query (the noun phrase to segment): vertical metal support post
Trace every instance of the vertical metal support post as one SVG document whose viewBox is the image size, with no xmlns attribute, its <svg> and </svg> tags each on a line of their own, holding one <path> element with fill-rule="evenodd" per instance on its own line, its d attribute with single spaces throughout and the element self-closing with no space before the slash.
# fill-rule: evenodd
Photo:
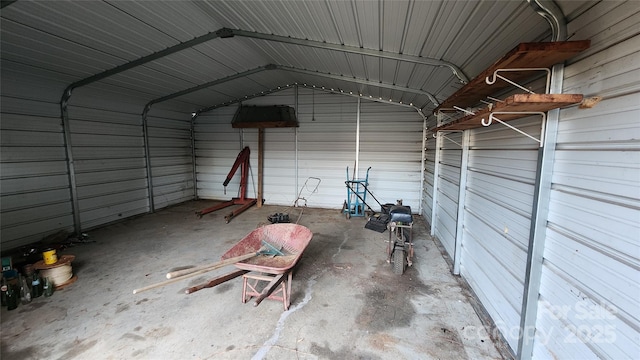
<svg viewBox="0 0 640 360">
<path fill-rule="evenodd" d="M 557 139 L 557 133 L 559 118 L 559 109 L 555 109 L 548 112 L 546 124 L 543 124 L 544 134 L 544 141 L 539 149 L 530 229 L 523 299 L 521 310 L 520 333 L 517 356 L 518 359 L 531 359 L 533 353 L 538 305 L 539 292 L 541 281 L 546 234 L 546 229 L 551 189 L 553 164 Z M 563 70 L 563 65 L 559 64 L 554 67 L 552 79 L 552 84 L 562 82 Z"/>
<path fill-rule="evenodd" d="M 299 192 L 298 188 L 299 184 L 299 179 L 298 166 L 299 162 L 298 155 L 298 127 L 294 128 L 295 155 L 294 172 L 295 179 L 294 200 L 295 204 L 297 204 L 297 197 Z M 294 109 L 298 117 L 299 115 L 299 88 L 296 83 L 294 86 Z"/>
<path fill-rule="evenodd" d="M 418 214 L 422 214 L 423 209 L 424 191 L 424 181 L 425 165 L 426 147 L 427 121 L 425 116 L 423 116 L 421 112 L 417 113 L 422 117 L 423 121 L 422 128 L 422 140 L 421 161 L 420 184 L 420 188 L 419 205 Z"/>
<path fill-rule="evenodd" d="M 196 150 L 195 131 L 195 122 L 198 115 L 197 113 L 193 113 L 191 119 L 190 129 L 192 157 L 192 174 L 194 193 L 194 200 L 198 200 L 197 176 Z"/>
<path fill-rule="evenodd" d="M 361 99 L 359 96 L 357 102 L 356 126 L 356 137 L 355 162 L 355 166 L 353 174 L 355 180 L 356 179 L 358 178 L 359 159 L 360 145 L 360 117 Z"/>
<path fill-rule="evenodd" d="M 77 189 L 75 170 L 72 148 L 71 133 L 68 116 L 68 102 L 71 96 L 72 89 L 68 88 L 63 95 L 61 102 L 61 119 L 63 128 L 68 175 L 70 187 L 70 191 L 72 207 L 72 211 L 74 226 L 74 230 L 77 236 L 80 236 L 81 232 L 81 224 L 80 213 Z"/>
<path fill-rule="evenodd" d="M 442 135 L 439 131 L 436 135 L 434 170 L 433 191 L 432 202 L 432 209 L 431 224 L 430 235 L 435 236 L 436 225 L 437 217 L 438 193 L 439 173 L 439 167 L 441 153 L 442 141 Z"/>
<path fill-rule="evenodd" d="M 532 212 L 523 297 L 520 315 L 520 329 L 517 353 L 517 359 L 528 360 L 532 358 L 535 336 L 539 293 L 541 281 L 546 235 L 546 230 L 551 190 L 553 165 L 555 156 L 560 109 L 555 109 L 548 112 L 546 120 L 546 124 L 542 124 L 543 138 L 539 150 Z M 552 30 L 552 41 L 563 41 L 567 39 L 566 20 L 562 11 L 553 0 L 527 0 L 533 9 L 540 15 L 547 20 Z M 550 93 L 562 93 L 564 70 L 564 64 L 555 64 L 552 69 L 550 87 Z"/>
<path fill-rule="evenodd" d="M 453 275 L 460 275 L 462 244 L 464 237 L 464 220 L 466 196 L 466 188 L 468 173 L 469 147 L 470 137 L 470 131 L 464 131 L 462 138 L 462 149 L 461 170 L 459 182 L 459 190 L 456 229 L 456 234 L 454 255 L 453 264 Z"/>
<path fill-rule="evenodd" d="M 264 156 L 264 128 L 258 128 L 258 182 L 257 207 L 260 208 L 262 207 L 263 199 L 263 174 L 264 160 L 263 162 Z"/>
<path fill-rule="evenodd" d="M 149 212 L 154 214 L 155 210 L 154 196 L 153 189 L 153 184 L 151 164 L 150 158 L 149 143 L 147 120 L 148 113 L 150 110 L 151 106 L 147 105 L 143 111 L 142 118 L 142 126 L 144 143 L 145 159 L 147 176 L 147 180 L 149 203 Z"/>
</svg>

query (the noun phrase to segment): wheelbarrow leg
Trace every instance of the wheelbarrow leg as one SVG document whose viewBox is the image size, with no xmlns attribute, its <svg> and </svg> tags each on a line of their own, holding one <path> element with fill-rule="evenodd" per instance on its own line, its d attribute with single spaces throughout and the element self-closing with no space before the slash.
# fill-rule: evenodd
<svg viewBox="0 0 640 360">
<path fill-rule="evenodd" d="M 283 302 L 284 308 L 285 311 L 289 309 L 291 301 L 291 287 L 293 271 L 289 271 L 288 274 L 287 279 L 286 290 L 286 294 L 283 294 L 283 298 L 284 298 Z M 283 286 L 283 293 L 285 292 L 285 288 Z"/>
<path fill-rule="evenodd" d="M 279 300 L 283 302 L 283 306 L 285 311 L 289 309 L 290 301 L 292 274 L 292 269 L 282 274 L 270 275 L 272 274 L 243 274 L 243 285 L 242 302 L 245 303 L 251 298 L 255 296 L 256 298 L 253 306 L 258 306 L 264 299 L 269 298 L 275 300 Z M 266 286 L 260 291 L 257 290 L 259 284 L 267 282 Z M 255 280 L 253 283 L 248 283 L 249 279 Z M 279 292 L 282 292 L 281 296 L 277 296 Z"/>
<path fill-rule="evenodd" d="M 286 274 L 279 274 L 274 277 L 267 285 L 256 299 L 254 303 L 254 306 L 258 306 L 264 299 L 270 296 L 273 292 L 281 283 L 285 277 Z"/>
</svg>

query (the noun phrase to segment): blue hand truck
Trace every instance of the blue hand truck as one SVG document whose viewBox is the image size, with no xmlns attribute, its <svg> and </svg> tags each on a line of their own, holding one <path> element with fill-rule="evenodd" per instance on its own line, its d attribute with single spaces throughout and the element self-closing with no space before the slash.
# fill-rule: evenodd
<svg viewBox="0 0 640 360">
<path fill-rule="evenodd" d="M 366 202 L 367 192 L 373 196 L 368 189 L 368 181 L 370 166 L 366 172 L 366 177 L 363 179 L 356 179 L 350 180 L 348 166 L 346 169 L 347 180 L 345 182 L 347 189 L 347 198 L 344 203 L 342 211 L 348 219 L 352 217 L 364 217 L 365 215 L 366 207 L 373 211 L 371 207 Z M 380 204 L 378 200 L 374 198 L 378 204 Z"/>
</svg>

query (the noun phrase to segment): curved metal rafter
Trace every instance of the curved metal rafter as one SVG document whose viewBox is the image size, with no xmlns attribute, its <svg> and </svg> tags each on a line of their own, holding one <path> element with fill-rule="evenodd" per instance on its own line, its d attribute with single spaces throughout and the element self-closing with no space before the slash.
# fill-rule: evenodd
<svg viewBox="0 0 640 360">
<path fill-rule="evenodd" d="M 361 79 L 328 73 L 296 68 L 287 66 L 277 65 L 277 69 L 293 72 L 316 76 L 355 83 L 365 85 L 384 88 L 392 90 L 396 90 L 405 92 L 409 92 L 428 97 L 431 102 L 437 107 L 439 103 L 433 94 L 425 91 L 396 85 Z"/>
<path fill-rule="evenodd" d="M 401 102 L 396 102 L 385 100 L 384 99 L 360 94 L 355 94 L 352 92 L 346 92 L 342 89 L 328 88 L 324 86 L 320 86 L 296 83 L 292 84 L 289 84 L 266 90 L 256 93 L 250 95 L 246 95 L 241 98 L 237 98 L 232 100 L 207 107 L 199 110 L 193 113 L 193 117 L 195 118 L 206 112 L 214 110 L 221 107 L 227 106 L 247 100 L 263 96 L 285 90 L 294 86 L 300 86 L 321 91 L 364 99 L 371 101 L 411 108 L 415 110 L 424 118 L 425 116 L 423 111 L 418 107 L 411 103 L 409 104 Z"/>
<path fill-rule="evenodd" d="M 72 83 L 64 91 L 61 102 L 66 104 L 75 88 L 81 87 L 144 64 L 172 54 L 218 38 L 229 38 L 238 36 L 297 45 L 337 51 L 413 63 L 423 65 L 449 68 L 456 77 L 463 83 L 468 82 L 468 78 L 461 69 L 454 64 L 443 60 L 376 50 L 338 44 L 333 44 L 324 42 L 249 31 L 238 29 L 221 28 L 220 29 L 164 49 L 99 73 Z"/>
<path fill-rule="evenodd" d="M 527 0 L 532 9 L 535 11 L 549 23 L 552 33 L 552 41 L 566 41 L 567 37 L 567 26 L 565 17 L 562 11 L 554 1 L 546 0 Z"/>
<path fill-rule="evenodd" d="M 197 45 L 225 35 L 218 30 L 164 49 L 121 65 L 72 83 L 63 92 L 60 103 L 61 114 L 60 114 L 65 136 L 65 146 L 67 161 L 67 166 L 71 187 L 71 194 L 74 222 L 74 229 L 77 234 L 82 233 L 79 206 L 79 201 L 75 181 L 76 176 L 72 151 L 72 147 L 67 107 L 74 89 L 80 87 L 93 83 L 133 68 Z M 151 197 L 150 202 L 150 210 L 153 211 L 153 200 Z"/>
<path fill-rule="evenodd" d="M 220 37 L 225 37 L 224 29 L 221 29 L 214 32 L 210 32 L 204 35 L 195 38 L 175 45 L 126 63 L 75 82 L 69 85 L 64 92 L 62 102 L 66 102 L 70 97 L 72 91 L 76 88 L 81 87 L 136 67 L 172 54 L 195 46 Z"/>
<path fill-rule="evenodd" d="M 193 118 L 197 118 L 199 116 L 203 113 L 208 112 L 221 107 L 227 106 L 247 100 L 255 98 L 282 91 L 292 87 L 299 84 L 295 83 L 293 84 L 287 84 L 283 86 L 279 86 L 266 90 L 261 91 L 250 95 L 245 95 L 240 98 L 238 98 L 228 101 L 214 105 L 209 106 L 198 110 L 193 113 Z"/>
<path fill-rule="evenodd" d="M 276 69 L 277 65 L 269 64 L 268 65 L 262 66 L 246 71 L 238 73 L 225 77 L 217 79 L 183 90 L 158 98 L 152 100 L 148 102 L 145 106 L 143 113 L 143 117 L 146 117 L 146 114 L 150 109 L 152 105 L 161 102 L 169 100 L 197 91 L 202 90 L 206 88 L 224 83 L 233 80 L 240 78 L 246 77 L 253 74 L 266 70 L 271 70 Z"/>
<path fill-rule="evenodd" d="M 376 50 L 338 44 L 335 44 L 312 40 L 255 32 L 237 29 L 233 29 L 223 28 L 218 31 L 224 32 L 226 38 L 235 36 L 239 36 L 251 38 L 297 45 L 337 51 L 380 58 L 407 62 L 424 65 L 449 68 L 455 76 L 459 79 L 461 83 L 466 83 L 470 80 L 459 67 L 447 61 L 425 57 Z"/>
<path fill-rule="evenodd" d="M 439 104 L 436 98 L 430 93 L 422 90 L 409 88 L 400 86 L 344 76 L 281 65 L 268 64 L 263 66 L 215 80 L 161 97 L 152 100 L 145 105 L 142 116 L 144 123 L 152 105 L 161 102 L 170 100 L 197 91 L 233 80 L 244 77 L 267 70 L 278 70 L 298 73 L 336 80 L 406 92 L 409 92 L 428 97 L 436 108 Z M 282 90 L 282 86 L 265 91 L 250 95 L 231 101 L 198 110 L 196 114 L 208 111 L 221 106 L 225 106 L 251 98 L 264 95 Z M 389 101 L 368 96 L 372 100 L 380 100 L 385 103 L 416 108 L 417 111 L 422 112 L 418 107 L 400 102 Z M 368 98 L 360 94 L 356 95 L 342 91 L 334 91 L 333 89 L 330 91 L 341 94 Z M 329 91 L 323 87 L 322 90 Z"/>
</svg>

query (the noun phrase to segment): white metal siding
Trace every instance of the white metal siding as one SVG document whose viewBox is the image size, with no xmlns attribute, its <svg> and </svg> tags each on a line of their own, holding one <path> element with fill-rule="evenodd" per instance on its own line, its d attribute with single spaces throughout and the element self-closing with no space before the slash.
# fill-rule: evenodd
<svg viewBox="0 0 640 360">
<path fill-rule="evenodd" d="M 30 98 L 33 94 L 13 96 L 3 93 L 2 100 L 1 143 L 0 154 L 1 158 L 0 185 L 2 192 L 0 199 L 1 209 L 1 228 L 2 248 L 6 250 L 37 241 L 50 234 L 62 230 L 73 231 L 73 221 L 69 182 L 61 121 L 59 115 L 59 105 L 53 102 Z"/>
<path fill-rule="evenodd" d="M 355 157 L 357 98 L 299 87 L 297 116 L 300 124 L 298 128 L 270 128 L 264 130 L 264 196 L 267 204 L 292 205 L 298 194 L 307 198 L 307 206 L 330 208 L 341 208 L 346 196 L 345 180 L 347 165 L 352 177 Z M 420 166 L 422 127 L 422 119 L 414 110 L 362 100 L 361 105 L 361 144 L 359 178 L 363 178 L 368 167 L 372 167 L 370 174 L 370 188 L 380 202 L 391 202 L 401 199 L 417 211 L 420 203 Z M 196 119 L 196 145 L 198 181 L 198 195 L 203 198 L 218 199 L 228 199 L 237 193 L 239 175 L 228 185 L 228 195 L 223 194 L 222 183 L 242 146 L 249 146 L 252 152 L 251 163 L 253 177 L 249 179 L 248 196 L 253 197 L 257 179 L 257 129 L 233 129 L 230 124 L 237 106 L 216 109 Z M 295 102 L 295 89 L 288 89 L 278 93 L 250 100 L 244 105 L 282 105 L 293 106 Z M 310 177 L 321 178 L 317 193 L 311 193 L 317 182 L 312 178 L 304 189 L 304 184 Z M 296 131 L 297 136 L 298 186 L 296 190 Z M 378 211 L 377 204 L 370 196 L 366 202 Z"/>
<path fill-rule="evenodd" d="M 153 186 L 154 206 L 155 210 L 192 199 L 194 195 L 191 132 L 191 115 L 187 113 L 180 113 L 164 110 L 152 109 L 147 118 L 147 126 L 149 146 L 149 153 Z"/>
<path fill-rule="evenodd" d="M 435 228 L 435 235 L 440 241 L 451 258 L 454 257 L 456 233 L 456 224 L 458 216 L 458 203 L 460 172 L 462 155 L 462 150 L 459 144 L 463 143 L 461 133 L 446 133 L 444 134 L 439 134 L 440 140 L 440 157 L 435 164 L 438 168 L 436 214 L 435 223 L 431 225 Z"/>
<path fill-rule="evenodd" d="M 534 353 L 534 358 L 637 358 L 640 353 L 640 143 L 640 37 L 640 9 L 635 1 L 624 3 L 599 3 L 572 23 L 569 27 L 579 36 L 592 38 L 592 49 L 589 54 L 566 68 L 565 92 L 583 93 L 587 96 L 605 96 L 604 100 L 591 109 L 570 108 L 561 112 L 547 231 Z"/>
<path fill-rule="evenodd" d="M 238 105 L 219 108 L 203 114 L 196 119 L 195 130 L 198 197 L 208 199 L 227 200 L 239 196 L 238 192 L 241 175 L 239 168 L 227 187 L 227 194 L 225 194 L 223 184 L 239 152 L 247 145 L 250 149 L 251 155 L 247 191 L 247 197 L 256 197 L 258 177 L 258 129 L 233 129 L 231 122 L 238 108 Z M 291 205 L 296 198 L 295 183 L 295 128 L 269 128 L 264 130 L 264 178 L 263 191 L 266 204 Z M 244 105 L 281 105 L 294 106 L 294 88 L 271 95 L 253 99 L 244 103 Z"/>
<path fill-rule="evenodd" d="M 128 112 L 123 103 L 119 109 L 112 103 L 108 106 L 109 100 L 97 93 L 95 98 L 90 98 L 75 102 L 69 106 L 69 121 L 73 151 L 80 216 L 82 229 L 87 229 L 149 211 L 148 191 L 146 177 L 146 164 L 144 150 L 144 141 L 142 133 L 141 112 Z M 87 105 L 76 105 L 81 102 Z"/>
<path fill-rule="evenodd" d="M 242 147 L 240 130 L 232 128 L 231 121 L 237 109 L 237 106 L 227 106 L 205 113 L 195 119 L 195 141 L 197 184 L 197 193 L 199 198 L 208 199 L 228 200 L 237 195 L 240 176 L 239 170 L 227 187 L 227 194 L 224 193 L 223 183 L 236 158 Z M 249 191 L 253 196 L 253 186 L 248 186 Z M 252 163 L 252 167 L 258 164 Z M 251 151 L 256 152 L 257 148 Z"/>
<path fill-rule="evenodd" d="M 423 119 L 414 109 L 396 106 L 390 106 L 383 103 L 368 101 L 361 101 L 360 151 L 360 177 L 362 177 L 367 168 L 371 166 L 369 177 L 370 190 L 381 203 L 394 203 L 399 199 L 403 199 L 403 205 L 411 206 L 413 212 L 418 213 L 420 206 L 421 186 L 421 165 L 423 128 Z M 366 202 L 377 211 L 381 210 L 375 200 L 369 197 Z"/>
<path fill-rule="evenodd" d="M 471 130 L 461 255 L 461 275 L 466 279 L 513 350 L 517 350 L 521 308 L 533 198 L 538 150 L 538 143 L 495 122 L 491 127 Z M 540 136 L 541 122 L 540 116 L 510 122 L 510 124 L 536 137 Z"/>
<path fill-rule="evenodd" d="M 346 179 L 346 170 L 348 166 L 352 177 L 355 162 L 356 136 L 357 98 L 332 94 L 305 88 L 299 88 L 299 116 L 300 126 L 298 133 L 299 182 L 309 177 L 319 177 L 322 181 L 317 193 L 310 198 L 309 205 L 326 208 L 341 208 L 347 194 L 345 183 Z M 360 161 L 359 178 L 363 178 L 367 167 L 376 165 Z"/>
</svg>

